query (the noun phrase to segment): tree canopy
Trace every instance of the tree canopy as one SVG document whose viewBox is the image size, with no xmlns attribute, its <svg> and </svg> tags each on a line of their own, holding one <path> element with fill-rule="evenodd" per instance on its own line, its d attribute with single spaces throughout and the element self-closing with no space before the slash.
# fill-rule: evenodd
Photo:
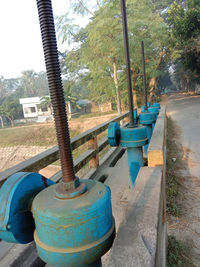
<svg viewBox="0 0 200 267">
<path fill-rule="evenodd" d="M 170 7 L 168 14 L 168 20 L 170 36 L 170 45 L 171 57 L 174 63 L 174 67 L 176 80 L 179 85 L 181 89 L 190 89 L 200 82 L 200 18 L 200 4 L 199 0 L 188 0 L 184 1 L 175 1 Z"/>
<path fill-rule="evenodd" d="M 119 113 L 122 105 L 127 105 L 127 91 L 123 42 L 122 23 L 120 5 L 120 1 L 113 0 L 105 1 L 95 1 L 90 5 L 91 1 L 78 1 L 73 2 L 73 9 L 76 14 L 86 15 L 90 14 L 91 18 L 86 27 L 77 29 L 72 33 L 72 27 L 68 28 L 69 18 L 67 13 L 58 19 L 58 33 L 64 42 L 69 40 L 74 43 L 74 48 L 66 54 L 66 63 L 68 75 L 72 80 L 77 81 L 83 78 L 87 81 L 87 88 L 90 99 L 99 102 L 103 102 L 107 100 L 115 101 Z M 136 96 L 136 92 L 141 95 L 142 89 L 142 74 L 140 44 L 143 39 L 145 46 L 147 77 L 151 94 L 155 94 L 157 80 L 161 74 L 168 57 L 168 28 L 164 18 L 161 13 L 171 1 L 163 1 L 162 6 L 159 1 L 145 0 L 138 1 L 136 0 L 127 0 L 127 14 L 131 63 L 133 91 Z M 137 105 L 136 97 L 134 103 Z"/>
<path fill-rule="evenodd" d="M 200 11 L 199 0 L 161 0 L 126 0 L 128 29 L 133 94 L 135 107 L 143 102 L 143 96 L 141 50 L 140 44 L 143 39 L 145 47 L 146 74 L 149 93 L 151 99 L 166 88 L 188 90 L 194 90 L 200 83 Z M 73 102 L 78 98 L 87 98 L 100 104 L 106 101 L 112 101 L 119 113 L 127 106 L 128 100 L 122 26 L 122 20 L 119 0 L 71 0 L 70 11 L 56 18 L 56 25 L 58 36 L 66 46 L 66 52 L 59 52 L 65 96 L 66 100 Z M 49 94 L 48 89 L 46 73 L 42 72 L 37 73 L 32 70 L 25 70 L 19 78 L 7 79 L 0 76 L 0 106 L 10 95 L 14 98 L 38 96 L 42 97 Z M 88 17 L 88 24 L 84 27 L 77 25 L 75 17 Z"/>
</svg>

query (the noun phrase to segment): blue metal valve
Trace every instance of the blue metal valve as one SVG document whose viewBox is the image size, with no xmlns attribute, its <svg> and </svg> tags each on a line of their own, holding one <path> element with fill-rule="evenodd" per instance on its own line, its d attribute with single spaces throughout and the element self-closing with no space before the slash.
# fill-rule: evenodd
<svg viewBox="0 0 200 267">
<path fill-rule="evenodd" d="M 145 112 L 145 106 L 141 106 L 141 112 Z"/>
<path fill-rule="evenodd" d="M 134 123 L 137 124 L 138 122 L 138 117 L 137 108 L 135 108 L 134 111 Z"/>
<path fill-rule="evenodd" d="M 156 113 L 156 119 L 157 119 L 159 112 L 159 107 L 149 107 L 148 110 L 148 112 L 155 113 Z M 155 124 L 154 122 L 152 125 L 152 130 L 154 130 Z"/>
<path fill-rule="evenodd" d="M 117 146 L 119 145 L 120 137 L 120 128 L 117 122 L 111 122 L 108 127 L 108 141 L 110 145 L 110 146 L 115 147 L 113 146 Z"/>
<path fill-rule="evenodd" d="M 141 112 L 145 112 L 145 106 L 141 106 Z M 150 102 L 147 102 L 147 108 L 151 107 Z"/>
<path fill-rule="evenodd" d="M 153 107 L 158 107 L 160 110 L 160 103 L 158 103 L 154 102 L 152 106 Z"/>
<path fill-rule="evenodd" d="M 149 107 L 148 109 L 148 113 L 149 112 L 153 113 L 151 112 L 156 113 L 157 117 L 159 113 L 159 107 Z"/>
<path fill-rule="evenodd" d="M 92 180 L 76 180 L 67 184 L 61 183 L 57 184 L 37 173 L 17 173 L 8 178 L 0 190 L 0 238 L 8 242 L 20 243 L 24 244 L 33 241 L 33 236 L 36 243 L 39 256 L 45 261 L 55 266 L 66 267 L 101 267 L 101 256 L 105 254 L 110 248 L 113 242 L 115 235 L 115 223 L 112 215 L 111 200 L 111 195 L 109 187 L 99 182 Z M 65 185 L 68 189 L 64 195 Z M 76 195 L 71 193 L 76 192 Z"/>
<path fill-rule="evenodd" d="M 70 199 L 63 199 L 57 198 L 55 192 L 57 185 L 48 188 L 39 193 L 35 198 L 33 202 L 32 208 L 34 219 L 35 219 L 36 229 L 34 236 L 39 256 L 45 261 L 55 266 L 66 267 L 101 266 L 101 261 L 99 260 L 110 248 L 114 239 L 115 233 L 115 224 L 112 216 L 111 199 L 111 195 L 109 187 L 99 182 L 92 180 L 81 180 L 87 186 L 87 191 L 78 197 Z"/>
<path fill-rule="evenodd" d="M 108 141 L 111 146 L 117 146 L 112 144 L 121 144 L 122 147 L 127 147 L 128 157 L 129 170 L 131 183 L 131 187 L 132 189 L 134 185 L 136 180 L 137 175 L 141 166 L 143 166 L 143 155 L 142 146 L 146 144 L 147 142 L 147 136 L 146 127 L 140 125 L 132 128 L 127 127 L 123 128 L 122 128 L 111 123 L 108 128 L 113 128 L 113 131 L 108 131 Z M 117 142 L 112 142 L 114 133 L 119 133 L 117 137 L 119 141 Z M 117 132 L 115 130 L 117 127 Z M 112 133 L 112 135 L 109 134 Z"/>
<path fill-rule="evenodd" d="M 152 126 L 156 121 L 156 113 L 145 112 L 141 112 L 143 113 L 140 113 L 139 118 L 139 123 L 145 126 L 146 126 L 147 131 L 148 145 L 147 143 L 144 147 L 144 156 L 147 157 L 148 148 L 149 144 L 152 134 L 152 127 L 154 126 Z"/>
<path fill-rule="evenodd" d="M 31 209 L 32 200 L 40 191 L 53 184 L 55 184 L 54 182 L 48 179 L 37 173 L 20 172 L 15 174 L 8 178 L 1 188 L 0 191 L 0 238 L 8 242 L 19 243 L 25 244 L 33 241 L 33 233 L 35 228 L 35 224 L 32 216 Z"/>
</svg>

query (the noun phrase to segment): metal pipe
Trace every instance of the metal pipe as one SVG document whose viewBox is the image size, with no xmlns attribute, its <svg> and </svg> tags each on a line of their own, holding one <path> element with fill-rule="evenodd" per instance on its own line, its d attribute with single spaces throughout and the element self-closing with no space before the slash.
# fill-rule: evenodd
<svg viewBox="0 0 200 267">
<path fill-rule="evenodd" d="M 126 9 L 126 5 L 125 0 L 121 0 L 121 6 L 122 20 L 123 30 L 124 44 L 124 48 L 126 60 L 127 81 L 128 87 L 129 102 L 130 120 L 129 127 L 134 127 L 135 123 L 134 122 L 134 112 L 133 99 L 131 81 L 131 76 L 130 63 L 129 44 L 128 39 L 127 20 Z"/>
<path fill-rule="evenodd" d="M 71 148 L 69 131 L 65 105 L 64 94 L 62 85 L 61 74 L 59 62 L 56 37 L 55 30 L 51 0 L 37 0 L 38 15 L 39 14 L 40 27 L 42 39 L 44 55 L 50 94 L 52 104 L 57 138 L 60 156 L 62 173 L 62 180 L 65 182 L 69 182 L 75 180 L 75 175 L 73 165 L 72 151 Z"/>
<path fill-rule="evenodd" d="M 145 63 L 144 48 L 144 44 L 142 40 L 141 42 L 141 50 L 142 58 L 143 74 L 143 85 L 144 89 L 145 105 L 145 111 L 149 110 L 148 109 L 147 104 L 147 93 L 146 80 L 146 76 Z"/>
</svg>

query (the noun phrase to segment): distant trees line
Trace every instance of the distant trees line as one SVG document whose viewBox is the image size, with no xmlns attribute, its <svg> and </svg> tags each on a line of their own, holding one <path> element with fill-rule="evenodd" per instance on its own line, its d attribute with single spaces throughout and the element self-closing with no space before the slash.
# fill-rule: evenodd
<svg viewBox="0 0 200 267">
<path fill-rule="evenodd" d="M 146 72 L 149 94 L 151 99 L 166 88 L 171 89 L 193 90 L 200 85 L 200 9 L 199 0 L 161 0 L 126 0 L 130 51 L 131 69 L 133 93 L 135 106 L 142 103 L 143 99 L 141 52 L 140 44 L 143 39 L 145 46 Z M 128 99 L 123 45 L 123 38 L 120 5 L 120 0 L 76 0 L 71 2 L 72 16 L 90 16 L 89 22 L 84 28 L 75 24 L 69 13 L 56 18 L 57 33 L 62 42 L 72 44 L 71 49 L 59 54 L 63 80 L 63 84 L 66 100 L 75 102 L 77 98 L 87 98 L 100 104 L 106 101 L 112 101 L 119 113 L 127 107 Z M 0 115 L 4 114 L 10 120 L 20 116 L 21 109 L 18 99 L 22 97 L 43 96 L 48 95 L 48 89 L 46 73 L 42 72 L 37 73 L 32 70 L 22 72 L 22 77 L 10 79 L 0 78 Z"/>
<path fill-rule="evenodd" d="M 32 70 L 26 70 L 28 71 L 23 71 L 21 77 L 17 78 L 13 78 L 7 79 L 3 77 L 0 77 L 0 124 L 3 129 L 5 119 L 9 121 L 12 127 L 15 119 L 23 118 L 22 106 L 19 102 L 19 98 L 22 98 L 38 96 L 41 97 L 41 107 L 51 107 L 51 104 L 49 96 L 48 84 L 47 79 L 46 72 L 42 71 L 37 73 Z M 78 84 L 74 85 L 75 82 L 69 81 L 64 78 L 63 84 L 65 96 L 65 100 L 72 103 L 76 105 L 76 101 L 78 100 L 78 93 L 73 93 L 72 87 L 74 88 L 78 88 Z"/>
<path fill-rule="evenodd" d="M 155 97 L 157 93 L 162 91 L 167 88 L 172 89 L 193 90 L 200 82 L 200 62 L 199 58 L 200 22 L 200 9 L 199 0 L 185 0 L 181 1 L 165 0 L 126 0 L 129 37 L 134 104 L 137 106 L 138 98 L 142 102 L 142 70 L 140 46 L 141 39 L 145 45 L 146 68 L 148 87 L 150 98 Z M 91 99 L 98 102 L 103 102 L 109 100 L 116 103 L 119 113 L 122 107 L 126 107 L 128 102 L 124 53 L 123 50 L 123 40 L 120 1 L 114 0 L 88 0 L 84 1 L 80 0 L 71 1 L 72 17 L 69 12 L 64 15 L 57 17 L 57 25 L 58 35 L 63 43 L 73 44 L 72 49 L 63 53 L 65 70 L 65 74 L 73 83 L 81 85 L 81 92 L 89 94 Z M 90 19 L 86 27 L 80 27 L 74 23 L 72 18 L 74 15 L 83 17 L 88 15 Z"/>
<path fill-rule="evenodd" d="M 2 76 L 0 78 L 0 121 L 3 128 L 3 117 L 9 120 L 12 126 L 15 118 L 16 119 L 23 117 L 22 107 L 19 102 L 19 98 L 27 97 L 40 96 L 48 95 L 48 87 L 46 73 L 43 71 L 37 73 L 32 70 L 26 70 L 28 71 L 23 71 L 21 77 L 17 78 L 13 78 L 7 79 Z"/>
</svg>

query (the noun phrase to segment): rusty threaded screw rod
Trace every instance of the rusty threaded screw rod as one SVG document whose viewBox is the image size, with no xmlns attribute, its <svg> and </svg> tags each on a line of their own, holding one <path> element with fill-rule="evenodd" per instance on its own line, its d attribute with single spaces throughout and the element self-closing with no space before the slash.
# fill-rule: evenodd
<svg viewBox="0 0 200 267">
<path fill-rule="evenodd" d="M 66 112 L 64 96 L 62 85 L 60 68 L 57 48 L 57 44 L 54 23 L 52 7 L 51 0 L 37 0 L 38 15 L 39 14 L 40 27 L 42 39 L 46 68 L 49 87 L 51 100 L 52 104 L 56 130 L 58 144 L 60 156 L 62 173 L 63 174 L 62 179 L 65 182 L 69 182 L 75 180 L 75 175 L 73 166 L 73 162 L 68 123 Z"/>
<path fill-rule="evenodd" d="M 141 50 L 142 58 L 143 74 L 143 85 L 144 89 L 145 105 L 145 111 L 147 111 L 147 92 L 146 81 L 146 77 L 145 62 L 144 48 L 144 44 L 142 40 L 141 42 Z"/>
<path fill-rule="evenodd" d="M 133 99 L 131 82 L 131 78 L 130 63 L 129 44 L 128 39 L 127 20 L 126 9 L 126 5 L 125 0 L 121 0 L 121 12 L 122 16 L 123 32 L 124 42 L 124 46 L 126 61 L 127 79 L 128 88 L 129 102 L 130 120 L 129 127 L 134 127 L 135 123 L 134 122 L 134 112 Z"/>
</svg>

